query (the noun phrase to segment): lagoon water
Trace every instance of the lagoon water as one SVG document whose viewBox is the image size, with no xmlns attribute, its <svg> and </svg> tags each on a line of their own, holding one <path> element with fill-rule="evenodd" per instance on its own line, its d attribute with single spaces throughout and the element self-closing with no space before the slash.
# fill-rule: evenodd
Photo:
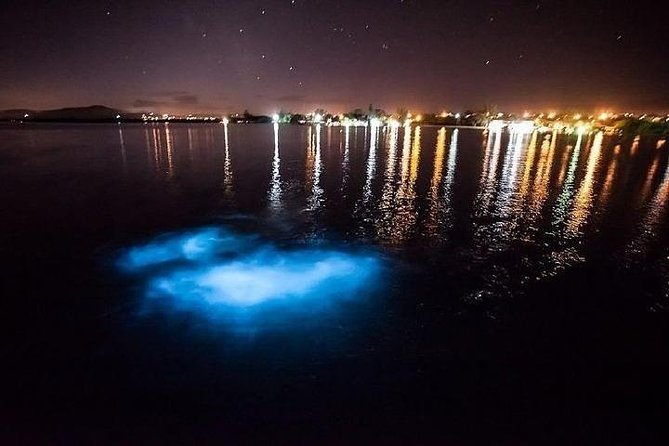
<svg viewBox="0 0 669 446">
<path fill-rule="evenodd" d="M 588 441 L 598 444 L 659 444 L 669 405 L 669 148 L 655 137 L 500 133 L 422 126 L 391 128 L 206 124 L 8 125 L 0 126 L 0 249 L 3 329 L 3 438 L 32 443 L 133 443 L 138 442 L 242 444 L 358 444 L 571 444 Z"/>
</svg>

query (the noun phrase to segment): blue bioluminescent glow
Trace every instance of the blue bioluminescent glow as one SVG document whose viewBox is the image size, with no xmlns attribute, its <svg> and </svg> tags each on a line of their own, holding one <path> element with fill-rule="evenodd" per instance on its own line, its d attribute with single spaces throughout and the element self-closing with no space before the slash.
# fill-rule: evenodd
<svg viewBox="0 0 669 446">
<path fill-rule="evenodd" d="M 237 260 L 177 271 L 150 281 L 150 292 L 155 295 L 169 295 L 214 304 L 221 304 L 239 307 L 250 307 L 270 300 L 315 297 L 323 298 L 333 294 L 352 291 L 364 284 L 376 262 L 371 258 L 361 258 L 337 252 L 301 250 L 296 252 L 264 251 L 247 255 Z"/>
<path fill-rule="evenodd" d="M 132 272 L 140 270 L 144 268 L 169 262 L 182 261 L 198 262 L 211 260 L 214 256 L 226 253 L 237 253 L 251 245 L 253 238 L 246 236 L 242 236 L 220 228 L 204 228 L 196 231 L 188 232 L 179 235 L 169 234 L 158 238 L 147 244 L 129 249 L 120 260 L 121 269 Z"/>
<path fill-rule="evenodd" d="M 146 244 L 128 249 L 120 258 L 119 267 L 126 272 L 139 275 L 145 282 L 145 297 L 152 303 L 159 302 L 173 309 L 202 312 L 207 316 L 232 316 L 236 321 L 246 320 L 254 315 L 271 312 L 276 319 L 276 313 L 312 312 L 325 308 L 331 308 L 334 302 L 355 298 L 360 292 L 374 288 L 381 270 L 378 255 L 368 252 L 354 252 L 350 250 L 311 248 L 287 249 L 278 247 L 257 237 L 238 234 L 223 228 L 204 228 L 179 234 L 164 235 Z"/>
</svg>

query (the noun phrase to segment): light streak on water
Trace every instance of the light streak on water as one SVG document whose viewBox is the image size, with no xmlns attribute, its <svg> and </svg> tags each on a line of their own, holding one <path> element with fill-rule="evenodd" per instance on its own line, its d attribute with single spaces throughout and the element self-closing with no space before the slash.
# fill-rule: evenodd
<svg viewBox="0 0 669 446">
<path fill-rule="evenodd" d="M 599 164 L 602 149 L 603 133 L 601 132 L 596 135 L 588 158 L 585 176 L 582 181 L 579 189 L 574 198 L 574 205 L 567 223 L 566 231 L 569 236 L 576 236 L 582 234 L 582 229 L 587 221 L 590 214 L 594 195 L 593 191 Z"/>
<path fill-rule="evenodd" d="M 520 200 L 524 202 L 528 193 L 530 190 L 530 180 L 533 169 L 536 151 L 537 142 L 538 138 L 538 131 L 534 131 L 531 136 L 527 151 L 525 158 L 525 162 L 523 170 L 523 174 L 519 190 L 519 194 Z"/>
<path fill-rule="evenodd" d="M 520 207 L 521 203 L 519 199 L 516 195 L 516 190 L 519 185 L 517 179 L 518 170 L 524 146 L 525 135 L 521 133 L 511 133 L 503 167 L 502 174 L 500 181 L 500 191 L 497 197 L 495 206 L 497 213 L 506 219 L 513 215 L 520 215 Z"/>
<path fill-rule="evenodd" d="M 491 199 L 496 185 L 495 176 L 496 178 L 497 164 L 501 147 L 501 142 L 502 134 L 500 129 L 499 131 L 489 134 L 486 147 L 480 181 L 480 189 L 477 196 L 477 207 L 476 211 L 477 216 L 483 216 L 488 213 Z"/>
<path fill-rule="evenodd" d="M 443 163 L 446 146 L 446 129 L 442 127 L 437 134 L 437 140 L 433 164 L 433 175 L 430 183 L 429 196 L 429 204 L 425 226 L 425 231 L 428 236 L 435 237 L 438 235 L 438 229 L 440 221 L 440 214 L 443 209 L 439 194 L 441 184 L 443 175 Z"/>
<path fill-rule="evenodd" d="M 579 158 L 582 142 L 582 135 L 579 133 L 577 140 L 569 165 L 562 191 L 556 202 L 556 205 L 554 209 L 553 225 L 558 225 L 563 223 L 567 217 L 568 209 L 573 199 L 573 193 L 576 170 Z"/>
<path fill-rule="evenodd" d="M 118 127 L 119 133 L 119 139 L 120 149 L 123 167 L 125 170 L 127 167 L 127 157 L 122 127 L 119 123 Z"/>
<path fill-rule="evenodd" d="M 171 176 L 174 174 L 174 170 L 173 153 L 174 150 L 173 145 L 173 139 L 171 131 L 170 131 L 168 123 L 165 123 L 165 128 L 166 146 L 168 166 L 168 175 Z"/>
<path fill-rule="evenodd" d="M 661 181 L 649 203 L 646 206 L 645 214 L 639 225 L 639 233 L 636 238 L 632 240 L 627 248 L 627 256 L 633 258 L 647 253 L 652 242 L 659 234 L 669 206 L 669 164 L 668 164 Z"/>
<path fill-rule="evenodd" d="M 605 177 L 604 183 L 598 197 L 599 205 L 602 211 L 606 210 L 611 193 L 617 171 L 618 163 L 618 157 L 621 149 L 620 145 L 616 145 L 614 152 L 613 157 L 611 161 Z"/>
<path fill-rule="evenodd" d="M 542 144 L 533 188 L 530 197 L 529 214 L 529 221 L 532 225 L 539 219 L 543 208 L 549 194 L 549 187 L 551 180 L 551 174 L 556 150 L 557 136 L 557 131 L 554 131 L 551 136 L 547 136 Z"/>
<path fill-rule="evenodd" d="M 320 181 L 322 170 L 321 145 L 321 125 L 317 123 L 313 137 L 310 133 L 310 145 L 308 149 L 312 158 L 313 165 L 310 166 L 307 162 L 307 168 L 312 167 L 312 171 L 308 171 L 307 174 L 311 181 L 311 193 L 308 199 L 308 205 L 307 209 L 310 211 L 317 211 L 322 205 L 324 190 L 321 185 Z"/>
<path fill-rule="evenodd" d="M 344 152 L 342 162 L 342 178 L 341 191 L 343 195 L 346 195 L 347 184 L 348 184 L 350 173 L 350 125 L 345 125 L 345 137 Z"/>
<path fill-rule="evenodd" d="M 417 220 L 415 205 L 416 196 L 415 185 L 418 175 L 421 146 L 421 127 L 417 126 L 414 130 L 413 143 L 411 139 L 411 126 L 405 126 L 405 130 L 403 149 L 401 157 L 401 182 L 399 187 L 395 196 L 395 201 L 396 207 L 393 219 L 393 228 L 390 242 L 395 243 L 401 243 L 415 227 Z"/>
<path fill-rule="evenodd" d="M 369 152 L 367 162 L 367 166 L 365 178 L 365 183 L 363 189 L 363 207 L 370 201 L 372 194 L 372 182 L 376 173 L 376 150 L 379 128 L 376 126 L 372 126 L 371 129 Z"/>
<path fill-rule="evenodd" d="M 223 182 L 225 194 L 229 196 L 232 192 L 233 180 L 232 163 L 230 154 L 229 143 L 228 125 L 227 122 L 224 126 L 224 178 Z"/>
<path fill-rule="evenodd" d="M 393 127 L 390 132 L 388 148 L 388 152 L 384 174 L 384 180 L 383 187 L 379 203 L 380 216 L 377 220 L 377 233 L 381 239 L 385 239 L 389 237 L 392 232 L 392 220 L 394 208 L 394 201 L 396 170 L 396 163 L 397 159 L 396 155 L 399 135 L 399 127 Z"/>
<path fill-rule="evenodd" d="M 268 195 L 270 206 L 274 211 L 281 207 L 281 197 L 282 193 L 281 186 L 280 163 L 281 163 L 279 148 L 279 125 L 276 121 L 273 125 L 274 135 L 274 153 L 272 165 L 272 173 L 270 185 L 270 189 Z"/>
</svg>

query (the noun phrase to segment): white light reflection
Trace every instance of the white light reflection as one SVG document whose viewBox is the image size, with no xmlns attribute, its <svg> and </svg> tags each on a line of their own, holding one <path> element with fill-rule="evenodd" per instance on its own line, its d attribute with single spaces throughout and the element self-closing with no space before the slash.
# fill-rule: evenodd
<svg viewBox="0 0 669 446">
<path fill-rule="evenodd" d="M 459 130 L 455 129 L 452 134 L 449 149 L 447 164 L 446 174 L 443 181 L 443 211 L 442 223 L 446 229 L 450 229 L 453 225 L 453 212 L 452 199 L 456 165 L 457 160 L 458 146 Z"/>
<path fill-rule="evenodd" d="M 450 203 L 451 196 L 454 179 L 457 158 L 459 130 L 455 129 L 452 134 L 451 141 L 449 148 L 449 152 L 447 164 L 447 170 L 446 175 L 444 181 L 444 196 L 447 203 Z"/>
<path fill-rule="evenodd" d="M 224 166 L 224 179 L 223 184 L 226 195 L 230 196 L 233 191 L 233 176 L 231 159 L 230 155 L 229 142 L 228 125 L 226 122 L 224 125 Z"/>
<path fill-rule="evenodd" d="M 281 207 L 281 198 L 282 192 L 281 187 L 280 166 L 279 137 L 279 126 L 278 122 L 273 123 L 274 137 L 274 153 L 272 165 L 272 173 L 270 185 L 270 189 L 268 195 L 270 206 L 274 211 Z"/>
<path fill-rule="evenodd" d="M 156 171 L 160 171 L 160 156 L 161 148 L 160 135 L 157 129 L 154 126 L 152 130 L 153 140 L 154 165 Z"/>
<path fill-rule="evenodd" d="M 580 154 L 583 136 L 580 132 L 577 138 L 575 147 L 572 154 L 562 191 L 556 202 L 553 214 L 553 225 L 556 226 L 564 222 L 567 216 L 567 213 L 573 198 L 575 174 Z"/>
<path fill-rule="evenodd" d="M 500 192 L 497 197 L 495 206 L 497 213 L 506 220 L 510 217 L 517 217 L 520 215 L 520 207 L 521 203 L 515 196 L 516 190 L 519 184 L 517 178 L 520 161 L 524 146 L 525 138 L 525 134 L 512 129 L 506 154 L 500 182 Z M 509 226 L 505 231 L 505 235 L 510 235 L 510 232 L 517 226 L 517 220 L 514 218 L 510 221 L 506 222 Z"/>
<path fill-rule="evenodd" d="M 415 205 L 416 196 L 415 185 L 418 175 L 421 147 L 421 126 L 416 126 L 414 130 L 413 144 L 411 140 L 411 126 L 405 125 L 404 129 L 405 133 L 404 140 L 404 144 L 401 161 L 401 182 L 395 197 L 396 211 L 394 215 L 391 239 L 391 243 L 400 243 L 406 239 L 408 234 L 414 230 L 417 220 Z"/>
<path fill-rule="evenodd" d="M 493 133 L 489 134 L 487 142 L 480 182 L 480 189 L 477 198 L 477 207 L 475 211 L 476 215 L 481 216 L 486 215 L 489 211 L 490 204 L 496 185 L 496 177 L 501 146 L 502 130 L 500 129 Z"/>
<path fill-rule="evenodd" d="M 189 127 L 187 131 L 188 146 L 189 154 L 189 158 L 190 162 L 193 162 L 193 149 L 194 151 L 193 144 L 193 138 L 192 129 Z"/>
<path fill-rule="evenodd" d="M 168 172 L 168 176 L 173 176 L 174 172 L 174 165 L 173 154 L 174 150 L 173 145 L 173 137 L 168 124 L 169 123 L 165 123 L 166 147 L 167 152 Z"/>
<path fill-rule="evenodd" d="M 350 125 L 347 120 L 345 127 L 345 135 L 344 150 L 342 162 L 342 180 L 341 191 L 343 196 L 346 196 L 346 190 L 349 179 L 350 173 Z"/>
<path fill-rule="evenodd" d="M 535 130 L 532 134 L 525 158 L 525 164 L 523 170 L 523 175 L 521 181 L 519 193 L 519 201 L 524 204 L 526 197 L 530 190 L 531 181 L 530 180 L 533 169 L 539 132 Z"/>
<path fill-rule="evenodd" d="M 392 218 L 394 206 L 395 182 L 396 156 L 399 134 L 399 127 L 393 126 L 390 131 L 388 153 L 386 162 L 386 166 L 384 174 L 384 182 L 379 203 L 380 217 L 377 221 L 377 233 L 381 239 L 389 238 L 392 230 Z"/>
<path fill-rule="evenodd" d="M 151 134 L 150 136 L 149 130 L 146 126 L 145 128 L 145 142 L 146 146 L 147 162 L 147 166 L 151 166 L 153 162 L 152 159 Z"/>
<path fill-rule="evenodd" d="M 311 139 L 309 149 L 313 158 L 313 169 L 310 174 L 311 178 L 311 193 L 308 202 L 308 211 L 315 211 L 319 209 L 322 203 L 322 199 L 324 191 L 320 184 L 320 178 L 322 169 L 321 148 L 321 124 L 317 124 L 315 127 L 315 133 Z"/>
<path fill-rule="evenodd" d="M 371 198 L 372 192 L 372 182 L 375 176 L 376 170 L 376 155 L 378 132 L 379 132 L 378 123 L 372 122 L 370 138 L 369 152 L 367 162 L 365 183 L 363 189 L 363 206 L 367 204 Z"/>
<path fill-rule="evenodd" d="M 125 169 L 127 169 L 127 158 L 125 145 L 122 127 L 121 125 L 118 126 L 119 134 L 119 140 L 121 156 L 123 167 Z"/>
</svg>

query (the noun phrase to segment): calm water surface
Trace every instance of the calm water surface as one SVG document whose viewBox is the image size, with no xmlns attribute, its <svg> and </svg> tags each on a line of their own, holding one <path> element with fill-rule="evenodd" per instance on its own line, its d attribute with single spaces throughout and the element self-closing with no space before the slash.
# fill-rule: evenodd
<svg viewBox="0 0 669 446">
<path fill-rule="evenodd" d="M 669 341 L 669 148 L 653 137 L 498 133 L 435 127 L 386 128 L 250 125 L 5 125 L 0 128 L 0 248 L 3 326 L 8 332 L 1 350 L 5 377 L 2 401 L 3 437 L 31 442 L 189 442 L 245 443 L 534 444 L 660 444 L 668 413 Z"/>
</svg>

